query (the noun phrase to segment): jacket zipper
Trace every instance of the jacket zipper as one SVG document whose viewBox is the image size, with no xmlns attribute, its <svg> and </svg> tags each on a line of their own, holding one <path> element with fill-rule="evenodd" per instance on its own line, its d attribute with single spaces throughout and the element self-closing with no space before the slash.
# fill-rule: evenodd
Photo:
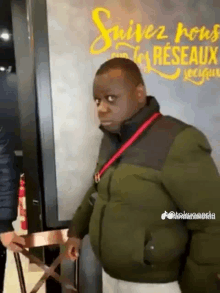
<svg viewBox="0 0 220 293">
<path fill-rule="evenodd" d="M 111 198 L 110 192 L 110 188 L 113 175 L 114 171 L 113 171 L 110 177 L 107 190 L 108 190 L 108 203 L 110 200 L 110 196 Z M 120 162 L 121 158 L 121 157 L 117 159 L 114 165 L 115 169 L 116 169 Z"/>
<path fill-rule="evenodd" d="M 99 255 L 101 260 L 101 248 L 102 232 L 103 230 L 102 225 L 104 216 L 105 208 L 106 210 L 106 205 L 102 208 L 101 213 L 100 221 L 99 232 Z M 110 200 L 110 188 L 112 177 L 114 172 L 114 170 L 110 176 L 110 179 L 109 180 L 107 189 L 108 193 L 108 203 Z M 120 157 L 115 163 L 115 168 L 117 167 L 120 161 Z"/>
<path fill-rule="evenodd" d="M 101 213 L 100 221 L 99 230 L 99 254 L 101 260 L 101 246 L 102 232 L 102 225 L 104 214 L 106 207 L 106 205 L 102 208 Z"/>
</svg>

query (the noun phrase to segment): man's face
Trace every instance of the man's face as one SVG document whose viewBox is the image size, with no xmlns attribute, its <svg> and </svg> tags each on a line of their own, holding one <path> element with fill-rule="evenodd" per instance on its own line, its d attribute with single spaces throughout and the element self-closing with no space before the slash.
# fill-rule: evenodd
<svg viewBox="0 0 220 293">
<path fill-rule="evenodd" d="M 122 123 L 126 120 L 130 118 L 139 110 L 140 106 L 140 95 L 138 92 L 137 85 L 134 85 L 126 76 L 123 70 L 119 69 L 111 69 L 105 73 L 97 76 L 94 81 L 93 95 L 97 105 L 98 115 L 100 121 L 103 127 L 107 130 L 111 132 L 118 132 Z"/>
</svg>

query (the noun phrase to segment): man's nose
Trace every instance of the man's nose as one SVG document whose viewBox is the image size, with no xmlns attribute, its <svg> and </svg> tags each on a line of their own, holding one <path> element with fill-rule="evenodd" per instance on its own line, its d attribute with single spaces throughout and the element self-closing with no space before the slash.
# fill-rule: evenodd
<svg viewBox="0 0 220 293">
<path fill-rule="evenodd" d="M 101 101 L 98 107 L 98 113 L 101 113 L 99 114 L 108 112 L 109 108 L 108 110 L 108 106 L 106 102 L 102 101 Z"/>
</svg>

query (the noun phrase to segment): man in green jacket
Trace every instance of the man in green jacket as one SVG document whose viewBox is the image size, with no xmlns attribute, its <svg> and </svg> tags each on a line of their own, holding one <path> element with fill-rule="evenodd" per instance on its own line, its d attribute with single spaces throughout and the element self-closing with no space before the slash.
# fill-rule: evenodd
<svg viewBox="0 0 220 293">
<path fill-rule="evenodd" d="M 220 176 L 211 156 L 211 146 L 203 133 L 194 127 L 172 117 L 162 115 L 152 122 L 142 133 L 105 172 L 98 183 L 94 183 L 88 191 L 73 217 L 68 234 L 69 238 L 66 244 L 67 248 L 66 252 L 68 257 L 74 261 L 78 256 L 81 241 L 88 232 L 94 253 L 101 263 L 103 268 L 103 293 L 133 293 L 137 292 L 158 293 L 215 293 L 220 292 L 220 210 Z M 104 134 L 101 145 L 95 175 L 112 156 L 138 129 L 145 122 L 161 109 L 155 98 L 147 95 L 143 79 L 139 70 L 135 63 L 130 60 L 122 58 L 115 58 L 104 63 L 97 71 L 94 82 L 94 99 L 97 104 L 98 116 L 101 123 L 100 128 Z"/>
</svg>

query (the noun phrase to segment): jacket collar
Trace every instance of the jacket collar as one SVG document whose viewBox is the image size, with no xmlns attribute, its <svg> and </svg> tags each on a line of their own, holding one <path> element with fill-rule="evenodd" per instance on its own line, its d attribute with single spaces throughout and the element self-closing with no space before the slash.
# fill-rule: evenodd
<svg viewBox="0 0 220 293">
<path fill-rule="evenodd" d="M 134 134 L 140 125 L 149 118 L 155 113 L 160 111 L 160 107 L 155 97 L 151 96 L 147 96 L 146 99 L 146 105 L 137 113 L 131 118 L 127 120 L 121 125 L 120 134 L 118 134 L 112 133 L 104 129 L 104 127 L 100 126 L 99 127 L 102 131 L 110 137 L 113 141 L 117 141 L 123 143 L 130 138 L 132 134 Z"/>
</svg>

